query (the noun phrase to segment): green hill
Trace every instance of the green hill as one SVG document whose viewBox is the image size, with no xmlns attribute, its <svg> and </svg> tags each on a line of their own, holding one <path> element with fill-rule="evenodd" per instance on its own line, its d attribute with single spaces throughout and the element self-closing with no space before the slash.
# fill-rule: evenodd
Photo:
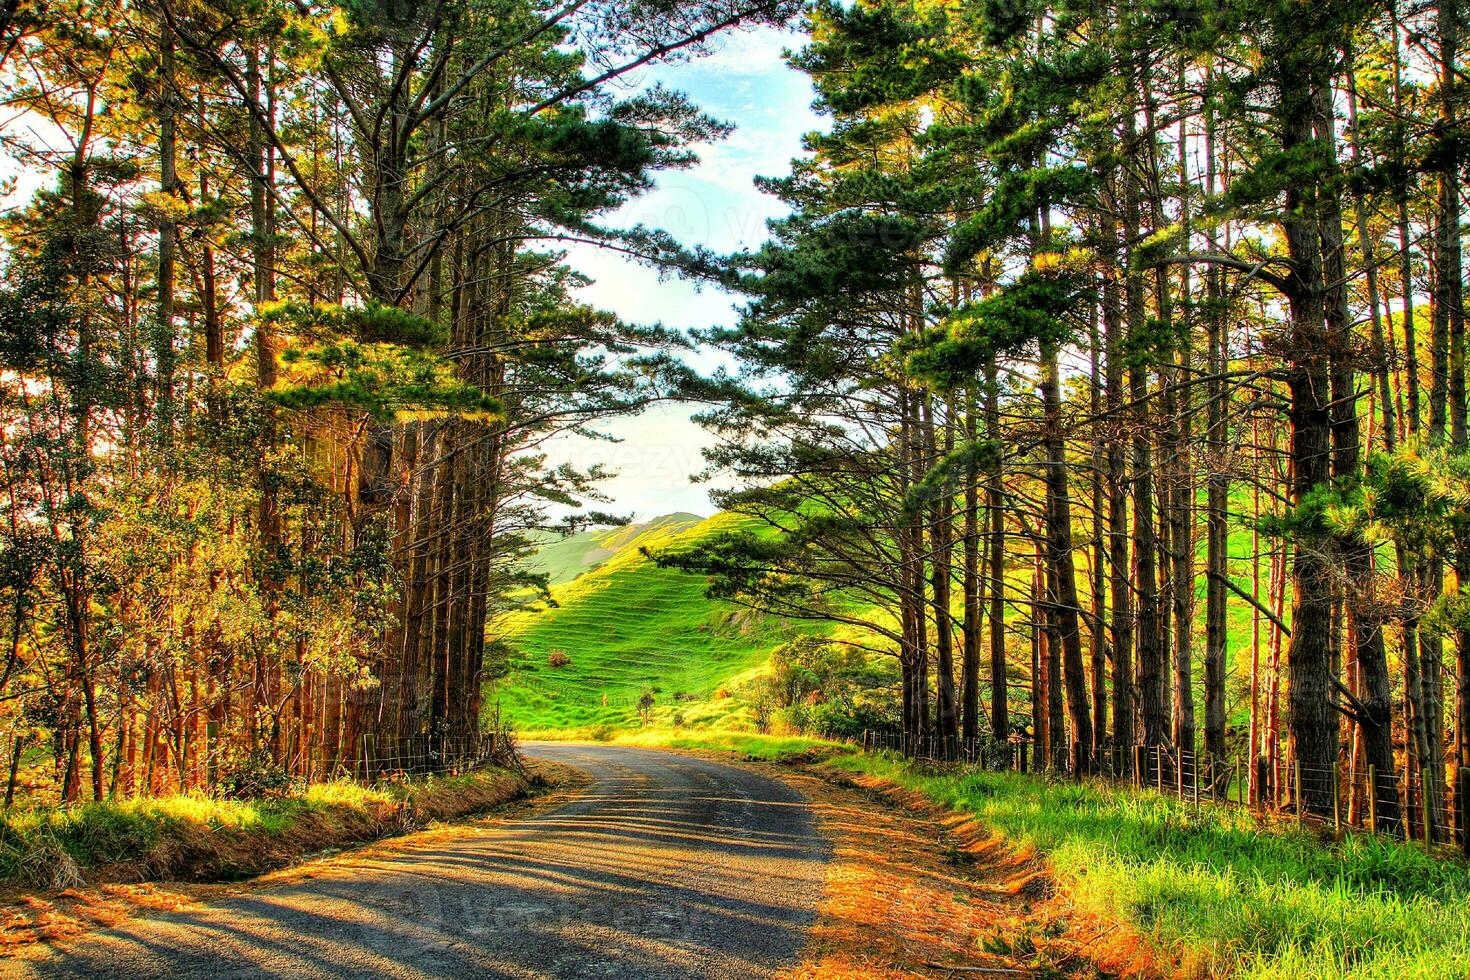
<svg viewBox="0 0 1470 980">
<path fill-rule="evenodd" d="M 612 528 L 590 530 L 567 536 L 547 534 L 545 544 L 524 564 L 532 571 L 548 574 L 551 586 L 562 584 L 598 567 L 647 533 L 655 531 L 682 531 L 693 527 L 705 519 L 691 513 L 674 513 L 647 522 Z"/>
<path fill-rule="evenodd" d="M 705 578 L 657 568 L 639 549 L 676 548 L 740 526 L 744 518 L 725 513 L 705 520 L 689 514 L 673 514 L 644 523 L 549 540 L 530 564 L 550 576 L 556 607 L 518 613 L 499 624 L 497 632 L 515 650 L 510 675 L 486 693 L 491 704 L 500 703 L 504 717 L 521 730 L 638 724 L 638 699 L 645 690 L 653 692 L 655 720 L 690 724 L 739 724 L 749 721 L 750 697 L 741 697 L 744 682 L 761 674 L 772 650 L 800 633 L 823 632 L 841 636 L 847 630 L 810 622 L 792 623 L 707 598 Z M 1247 715 L 1252 610 L 1233 595 L 1228 605 L 1229 661 L 1228 714 L 1232 724 L 1243 724 Z M 1242 591 L 1250 591 L 1250 565 L 1254 552 L 1250 533 L 1236 526 L 1230 537 L 1232 579 Z M 1023 666 L 1028 656 L 1024 603 L 1007 604 L 1007 620 L 1018 627 L 1008 637 L 1010 663 Z M 1194 619 L 1196 698 L 1203 698 L 1204 576 L 1198 573 L 1194 584 L 1199 605 Z M 1010 594 L 1022 598 L 1030 592 L 1031 565 L 1013 556 L 1007 567 Z M 1086 586 L 1091 579 L 1082 568 L 1079 575 L 1084 607 L 1091 606 Z M 1197 538 L 1198 572 L 1203 570 L 1203 541 Z M 1012 699 L 1025 695 L 1025 684 L 1012 688 Z M 961 598 L 956 590 L 954 615 L 961 615 Z M 1265 653 L 1269 627 L 1262 630 L 1262 657 Z"/>
<path fill-rule="evenodd" d="M 541 569 L 553 574 L 555 607 L 517 613 L 501 625 L 502 636 L 516 651 L 509 676 L 487 691 L 487 700 L 500 705 L 503 718 L 522 730 L 634 723 L 641 693 L 653 691 L 656 717 L 671 719 L 677 714 L 690 723 L 727 719 L 738 710 L 735 700 L 721 696 L 732 681 L 761 667 L 775 647 L 795 635 L 802 627 L 729 604 L 708 600 L 704 578 L 657 567 L 640 553 L 640 548 L 674 548 L 738 526 L 740 518 L 725 513 L 705 520 L 678 513 L 641 525 L 579 535 L 548 545 L 539 556 Z"/>
</svg>

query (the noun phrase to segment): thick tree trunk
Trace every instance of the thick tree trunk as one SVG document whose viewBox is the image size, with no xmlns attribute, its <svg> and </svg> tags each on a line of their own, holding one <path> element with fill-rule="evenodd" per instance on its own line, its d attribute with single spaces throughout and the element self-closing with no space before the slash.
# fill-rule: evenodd
<svg viewBox="0 0 1470 980">
<path fill-rule="evenodd" d="M 1138 710 L 1133 673 L 1134 627 L 1129 545 L 1127 452 L 1120 428 L 1123 407 L 1127 400 L 1124 367 L 1124 326 L 1116 272 L 1110 272 L 1103 284 L 1103 315 L 1106 349 L 1106 404 L 1110 426 L 1107 446 L 1108 536 L 1111 608 L 1110 629 L 1111 639 L 1115 766 L 1119 774 L 1132 772 L 1135 723 Z M 1118 230 L 1110 216 L 1105 218 L 1104 237 L 1112 254 L 1111 269 L 1121 269 L 1116 243 Z"/>
<path fill-rule="evenodd" d="M 989 648 L 991 695 L 991 728 L 996 738 L 1007 739 L 1011 733 L 1005 641 L 1005 501 L 1001 467 L 997 461 L 986 478 L 986 502 L 989 524 L 987 542 L 989 551 L 987 563 L 989 604 Z M 1000 438 L 997 367 L 993 355 L 986 365 L 985 403 L 987 437 L 996 441 Z"/>
<path fill-rule="evenodd" d="M 1309 504 L 1312 495 L 1328 487 L 1331 477 L 1333 418 L 1331 395 L 1332 347 L 1325 330 L 1326 294 L 1316 188 L 1292 181 L 1287 187 L 1283 229 L 1292 266 L 1289 296 L 1291 363 L 1287 371 L 1292 472 L 1291 501 L 1297 507 Z M 1317 813 L 1331 813 L 1332 788 L 1320 775 L 1330 771 L 1338 753 L 1338 730 L 1331 670 L 1331 640 L 1335 558 L 1327 541 L 1298 541 L 1292 572 L 1296 592 L 1288 657 L 1291 738 L 1294 758 L 1305 774 L 1301 805 Z M 1314 142 L 1314 103 L 1317 93 L 1327 87 L 1325 63 L 1302 63 L 1293 57 L 1293 71 L 1283 65 L 1277 110 L 1283 153 L 1306 152 Z"/>
</svg>

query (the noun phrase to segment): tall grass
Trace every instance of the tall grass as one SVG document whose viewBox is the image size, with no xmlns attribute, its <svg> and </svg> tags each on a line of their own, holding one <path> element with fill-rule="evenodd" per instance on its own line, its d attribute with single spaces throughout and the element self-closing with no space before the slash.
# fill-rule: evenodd
<svg viewBox="0 0 1470 980">
<path fill-rule="evenodd" d="M 1417 847 L 1355 833 L 1333 842 L 1293 828 L 1261 828 L 1248 812 L 1209 805 L 1199 806 L 1152 792 L 1137 794 L 1100 786 L 1050 782 L 1034 776 L 983 772 L 945 773 L 916 767 L 897 759 L 846 755 L 833 761 L 840 768 L 884 777 L 978 820 L 1018 844 L 1042 851 L 1078 906 L 1106 920 L 1116 919 L 1182 958 L 1196 973 L 1247 978 L 1383 978 L 1465 978 L 1470 975 L 1470 871 L 1458 864 L 1436 859 Z"/>
</svg>

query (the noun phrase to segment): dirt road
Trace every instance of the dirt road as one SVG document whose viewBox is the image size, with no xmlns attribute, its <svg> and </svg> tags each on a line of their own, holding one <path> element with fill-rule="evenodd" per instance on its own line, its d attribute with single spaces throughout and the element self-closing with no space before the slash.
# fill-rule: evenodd
<svg viewBox="0 0 1470 980">
<path fill-rule="evenodd" d="M 546 813 L 398 848 L 385 857 L 334 862 L 316 877 L 112 928 L 29 960 L 0 965 L 0 972 L 30 976 L 156 976 L 187 977 L 300 976 L 590 978 L 764 977 L 792 961 L 819 904 L 829 850 L 805 801 L 789 786 L 754 772 L 679 755 L 617 747 L 531 744 L 528 754 L 584 769 L 594 781 L 570 802 Z"/>
</svg>

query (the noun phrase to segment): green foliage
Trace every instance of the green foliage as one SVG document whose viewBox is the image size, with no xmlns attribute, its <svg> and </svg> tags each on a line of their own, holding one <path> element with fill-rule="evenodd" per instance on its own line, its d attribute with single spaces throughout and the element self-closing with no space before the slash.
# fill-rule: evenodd
<svg viewBox="0 0 1470 980">
<path fill-rule="evenodd" d="M 787 731 L 833 738 L 856 739 L 866 730 L 891 730 L 899 723 L 894 678 L 871 663 L 864 651 L 819 637 L 805 635 L 776 648 L 771 655 L 768 671 L 751 682 L 739 695 L 752 703 L 752 714 L 759 732 L 767 733 L 776 722 Z"/>
<path fill-rule="evenodd" d="M 1073 335 L 1068 316 L 1077 308 L 1085 282 L 1080 275 L 1060 265 L 1042 269 L 1031 269 L 991 295 L 958 308 L 947 317 L 941 330 L 918 337 L 899 347 L 906 371 L 946 392 L 974 384 L 987 363 L 995 357 L 1017 354 L 1032 343 L 1059 344 Z"/>
<path fill-rule="evenodd" d="M 358 308 L 297 304 L 276 304 L 261 311 L 261 318 L 289 331 L 297 340 L 280 355 L 285 375 L 267 395 L 278 404 L 295 411 L 331 405 L 364 412 L 381 422 L 443 412 L 488 420 L 502 414 L 499 401 L 483 389 L 459 379 L 453 362 L 430 349 L 442 343 L 442 330 L 426 320 L 393 307 L 371 304 Z"/>
</svg>

